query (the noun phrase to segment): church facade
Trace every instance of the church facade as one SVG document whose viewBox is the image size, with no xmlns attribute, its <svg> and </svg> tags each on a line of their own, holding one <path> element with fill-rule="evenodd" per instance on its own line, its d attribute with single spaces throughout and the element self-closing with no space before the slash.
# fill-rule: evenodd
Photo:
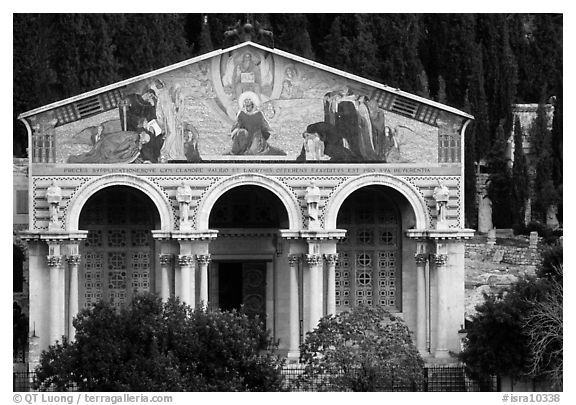
<svg viewBox="0 0 576 405">
<path fill-rule="evenodd" d="M 342 312 L 359 305 L 379 305 L 401 316 L 410 328 L 419 351 L 431 359 L 447 359 L 461 348 L 458 333 L 464 323 L 464 241 L 474 233 L 464 227 L 463 149 L 465 128 L 473 118 L 462 111 L 274 49 L 248 41 L 21 114 L 29 133 L 29 189 L 28 230 L 21 232 L 28 245 L 30 330 L 41 350 L 64 336 L 74 339 L 73 317 L 82 309 L 104 299 L 119 307 L 128 303 L 135 294 L 153 292 L 165 299 L 176 296 L 192 307 L 242 309 L 251 316 L 260 316 L 289 360 L 297 360 L 299 344 L 323 316 Z"/>
</svg>

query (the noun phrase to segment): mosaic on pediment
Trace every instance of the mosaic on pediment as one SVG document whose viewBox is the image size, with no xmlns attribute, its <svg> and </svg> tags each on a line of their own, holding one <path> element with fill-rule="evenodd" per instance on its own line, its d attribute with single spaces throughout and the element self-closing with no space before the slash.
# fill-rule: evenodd
<svg viewBox="0 0 576 405">
<path fill-rule="evenodd" d="M 415 102 L 405 106 L 406 114 L 398 113 L 393 94 L 342 76 L 248 45 L 129 84 L 124 87 L 94 96 L 94 108 L 83 99 L 31 117 L 34 161 L 40 163 L 109 164 L 142 163 L 256 162 L 387 163 L 439 163 L 439 135 L 444 132 L 436 125 L 441 114 L 425 110 L 434 108 Z M 449 135 L 460 137 L 456 129 L 450 129 Z M 454 119 L 457 129 L 462 120 Z"/>
</svg>

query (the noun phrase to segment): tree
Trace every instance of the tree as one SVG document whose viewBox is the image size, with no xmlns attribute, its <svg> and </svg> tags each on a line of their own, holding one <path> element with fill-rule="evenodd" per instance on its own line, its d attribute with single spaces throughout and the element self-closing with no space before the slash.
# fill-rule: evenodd
<svg viewBox="0 0 576 405">
<path fill-rule="evenodd" d="M 529 345 L 531 350 L 529 374 L 547 379 L 551 384 L 551 389 L 562 391 L 563 385 L 563 287 L 561 282 L 553 280 L 550 285 L 549 290 L 541 300 L 537 302 L 526 316 L 523 326 L 529 338 Z M 557 269 L 562 274 L 562 268 Z"/>
<path fill-rule="evenodd" d="M 526 159 L 524 152 L 523 141 L 523 134 L 519 117 L 516 116 L 514 128 L 514 158 L 512 174 L 512 184 L 513 188 L 512 193 L 512 203 L 513 225 L 518 226 L 523 226 L 525 222 L 525 205 L 529 195 L 529 190 L 528 171 Z"/>
<path fill-rule="evenodd" d="M 551 132 L 549 126 L 549 120 L 545 103 L 540 103 L 537 110 L 537 114 L 530 130 L 530 135 L 535 153 L 535 162 L 536 172 L 534 184 L 535 194 L 535 207 L 542 219 L 546 217 L 551 206 L 556 204 L 558 200 L 558 191 L 554 184 L 553 177 L 553 163 L 551 137 Z"/>
<path fill-rule="evenodd" d="M 309 384 L 321 377 L 320 390 L 369 391 L 384 391 L 396 388 L 407 389 L 417 391 L 423 382 L 423 361 L 413 343 L 408 328 L 402 320 L 380 307 L 361 306 L 335 316 L 328 316 L 321 319 L 316 329 L 308 333 L 301 347 L 301 361 L 306 365 L 300 384 Z"/>
<path fill-rule="evenodd" d="M 493 222 L 495 227 L 506 228 L 511 226 L 511 205 L 510 207 L 512 185 L 511 182 L 511 174 L 509 166 L 509 159 L 507 155 L 507 139 L 502 120 L 496 131 L 497 133 L 487 158 L 489 170 L 491 174 L 487 191 L 493 205 Z"/>
<path fill-rule="evenodd" d="M 526 277 L 497 294 L 486 296 L 486 301 L 477 307 L 477 314 L 473 319 L 469 328 L 464 349 L 460 356 L 474 376 L 482 378 L 492 375 L 509 376 L 513 378 L 531 378 L 545 381 L 550 384 L 550 388 L 562 390 L 563 362 L 563 327 L 562 250 L 560 244 L 556 249 L 552 249 L 544 256 L 538 272 L 539 277 Z"/>
<path fill-rule="evenodd" d="M 523 327 L 523 315 L 529 312 L 533 307 L 532 303 L 539 300 L 546 292 L 544 284 L 532 278 L 521 279 L 510 287 L 495 294 L 485 296 L 485 302 L 477 307 L 477 312 L 467 330 L 465 348 L 460 354 L 461 359 L 475 377 L 482 378 L 494 375 L 506 375 L 515 378 L 525 376 L 529 370 L 529 360 L 530 356 L 529 337 Z"/>
<path fill-rule="evenodd" d="M 74 341 L 58 342 L 42 354 L 37 372 L 40 390 L 65 390 L 75 385 L 79 391 L 276 391 L 281 388 L 282 380 L 281 371 L 282 361 L 266 349 L 272 344 L 258 319 L 250 319 L 244 314 L 236 312 L 193 310 L 177 300 L 171 300 L 164 304 L 155 296 L 146 295 L 135 298 L 129 307 L 117 310 L 109 304 L 103 302 L 82 311 L 74 321 L 76 336 Z"/>
</svg>

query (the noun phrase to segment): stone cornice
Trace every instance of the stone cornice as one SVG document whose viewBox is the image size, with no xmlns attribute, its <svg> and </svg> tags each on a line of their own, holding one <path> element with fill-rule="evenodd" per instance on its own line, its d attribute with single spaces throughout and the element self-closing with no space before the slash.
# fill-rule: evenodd
<svg viewBox="0 0 576 405">
<path fill-rule="evenodd" d="M 332 230 L 280 230 L 280 236 L 285 239 L 295 239 L 314 240 L 318 241 L 327 240 L 334 240 L 343 239 L 346 235 L 347 230 L 341 229 L 334 229 Z"/>
<path fill-rule="evenodd" d="M 417 240 L 465 240 L 470 239 L 474 236 L 475 230 L 471 229 L 410 229 L 405 232 L 406 237 Z"/>
<path fill-rule="evenodd" d="M 70 241 L 75 242 L 85 240 L 87 237 L 88 231 L 83 230 L 71 231 L 28 231 L 21 231 L 19 235 L 21 239 L 29 241 L 36 240 L 40 240 L 48 242 L 57 242 Z"/>
<path fill-rule="evenodd" d="M 218 235 L 218 230 L 212 230 L 208 229 L 206 230 L 201 230 L 179 231 L 172 231 L 171 234 L 172 239 L 179 240 L 187 240 L 191 241 L 196 240 L 211 240 L 215 239 Z"/>
</svg>

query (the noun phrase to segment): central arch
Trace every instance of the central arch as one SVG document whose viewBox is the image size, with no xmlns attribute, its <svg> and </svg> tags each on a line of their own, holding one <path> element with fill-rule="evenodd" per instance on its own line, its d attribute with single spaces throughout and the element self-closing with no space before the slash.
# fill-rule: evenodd
<svg viewBox="0 0 576 405">
<path fill-rule="evenodd" d="M 294 230 L 301 229 L 303 220 L 299 204 L 295 196 L 286 185 L 270 177 L 259 174 L 239 174 L 228 177 L 212 186 L 207 192 L 206 197 L 201 200 L 196 210 L 196 222 L 198 230 L 208 229 L 210 214 L 214 205 L 219 198 L 228 191 L 239 186 L 251 185 L 260 186 L 270 191 L 276 195 L 283 204 L 288 216 L 289 228 Z"/>
</svg>

